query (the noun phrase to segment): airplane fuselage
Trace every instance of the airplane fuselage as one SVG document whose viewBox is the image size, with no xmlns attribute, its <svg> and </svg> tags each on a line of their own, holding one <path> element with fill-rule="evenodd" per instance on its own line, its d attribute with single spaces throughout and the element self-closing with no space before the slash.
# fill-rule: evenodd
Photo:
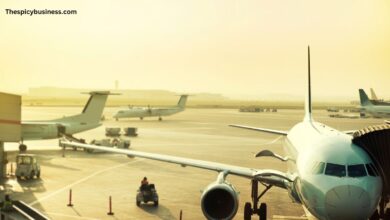
<svg viewBox="0 0 390 220">
<path fill-rule="evenodd" d="M 94 123 L 80 122 L 66 123 L 44 122 L 36 122 L 30 121 L 32 122 L 22 122 L 22 126 L 21 128 L 22 132 L 21 134 L 22 140 L 33 140 L 52 139 L 59 138 L 62 134 L 73 135 L 73 134 L 85 131 L 99 127 L 102 123 Z"/>
<path fill-rule="evenodd" d="M 386 106 L 382 105 L 383 106 L 375 105 L 369 105 L 367 106 L 362 106 L 361 108 L 364 112 L 373 116 L 373 117 L 380 118 L 390 118 L 390 106 Z"/>
<path fill-rule="evenodd" d="M 126 110 L 122 110 L 115 114 L 113 118 L 135 118 L 154 117 L 169 116 L 178 113 L 182 111 L 186 108 L 178 107 L 172 107 L 170 108 L 134 108 Z"/>
<path fill-rule="evenodd" d="M 290 186 L 290 195 L 295 201 L 303 204 L 311 214 L 320 219 L 367 219 L 375 210 L 379 202 L 382 190 L 382 181 L 378 173 L 372 174 L 373 164 L 370 158 L 364 150 L 352 143 L 352 137 L 320 123 L 309 121 L 305 121 L 294 126 L 289 132 L 284 144 L 284 149 L 288 155 L 289 159 L 288 164 L 288 173 L 294 181 Z"/>
</svg>

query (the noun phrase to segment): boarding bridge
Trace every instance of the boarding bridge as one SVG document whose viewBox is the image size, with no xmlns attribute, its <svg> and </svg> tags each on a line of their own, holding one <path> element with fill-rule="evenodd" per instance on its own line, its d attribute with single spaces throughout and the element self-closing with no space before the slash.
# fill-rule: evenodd
<svg viewBox="0 0 390 220">
<path fill-rule="evenodd" d="M 390 125 L 381 125 L 371 126 L 355 132 L 353 135 L 353 143 L 359 146 L 365 150 L 369 154 L 375 165 L 382 179 L 383 183 L 383 189 L 379 212 L 380 216 L 384 216 L 385 212 L 390 212 L 390 209 L 384 210 L 389 202 L 390 194 Z"/>
<path fill-rule="evenodd" d="M 0 92 L 0 177 L 1 179 L 5 178 L 6 172 L 7 159 L 4 149 L 4 142 L 21 142 L 21 96 L 10 94 Z M 12 201 L 12 209 L 7 211 L 3 210 L 3 200 L 0 203 L 0 220 L 47 220 L 48 218 L 30 206 L 26 204 L 21 201 Z"/>
<path fill-rule="evenodd" d="M 0 92 L 0 152 L 0 178 L 4 178 L 6 173 L 6 156 L 4 152 L 4 142 L 20 142 L 21 138 L 21 96 L 17 95 L 9 94 Z"/>
</svg>

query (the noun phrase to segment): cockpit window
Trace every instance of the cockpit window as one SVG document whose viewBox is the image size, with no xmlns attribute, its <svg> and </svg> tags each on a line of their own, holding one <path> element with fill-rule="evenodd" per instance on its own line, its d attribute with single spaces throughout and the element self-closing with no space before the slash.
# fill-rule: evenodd
<svg viewBox="0 0 390 220">
<path fill-rule="evenodd" d="M 371 163 L 367 164 L 366 163 L 366 168 L 369 176 L 378 176 L 378 174 L 373 164 Z"/>
<path fill-rule="evenodd" d="M 345 165 L 334 164 L 332 163 L 327 163 L 325 171 L 325 175 L 335 176 L 342 177 L 346 176 L 346 170 Z"/>
<path fill-rule="evenodd" d="M 348 176 L 351 177 L 362 177 L 367 175 L 365 168 L 363 164 L 359 164 L 357 165 L 349 165 L 348 168 Z"/>
<path fill-rule="evenodd" d="M 324 162 L 319 162 L 315 163 L 312 169 L 312 174 L 322 174 L 324 172 L 325 164 Z"/>
</svg>

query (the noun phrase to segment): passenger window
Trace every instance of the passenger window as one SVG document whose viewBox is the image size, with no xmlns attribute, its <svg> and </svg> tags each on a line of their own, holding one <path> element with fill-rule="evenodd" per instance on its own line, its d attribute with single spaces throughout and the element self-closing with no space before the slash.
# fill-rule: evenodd
<svg viewBox="0 0 390 220">
<path fill-rule="evenodd" d="M 315 163 L 312 169 L 312 174 L 322 174 L 324 172 L 325 164 L 324 162 L 319 162 Z"/>
<path fill-rule="evenodd" d="M 378 176 L 378 174 L 375 169 L 373 165 L 374 164 L 369 163 L 371 164 L 366 164 L 366 168 L 369 176 Z"/>
<path fill-rule="evenodd" d="M 345 165 L 334 164 L 332 163 L 327 163 L 325 171 L 325 175 L 335 176 L 342 177 L 346 176 L 346 172 Z"/>
<path fill-rule="evenodd" d="M 348 168 L 348 176 L 351 177 L 362 177 L 367 175 L 365 168 L 363 164 L 359 164 L 357 165 L 349 165 Z"/>
</svg>

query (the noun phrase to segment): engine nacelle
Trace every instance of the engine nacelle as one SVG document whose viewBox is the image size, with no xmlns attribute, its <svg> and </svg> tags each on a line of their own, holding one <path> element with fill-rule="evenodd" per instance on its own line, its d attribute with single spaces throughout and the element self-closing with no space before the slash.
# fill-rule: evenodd
<svg viewBox="0 0 390 220">
<path fill-rule="evenodd" d="M 217 182 L 210 184 L 203 192 L 201 199 L 201 207 L 204 215 L 207 219 L 212 220 L 219 220 L 223 219 L 225 220 L 232 219 L 235 215 L 238 209 L 238 194 L 234 187 L 229 183 L 225 181 L 221 183 Z"/>
</svg>

